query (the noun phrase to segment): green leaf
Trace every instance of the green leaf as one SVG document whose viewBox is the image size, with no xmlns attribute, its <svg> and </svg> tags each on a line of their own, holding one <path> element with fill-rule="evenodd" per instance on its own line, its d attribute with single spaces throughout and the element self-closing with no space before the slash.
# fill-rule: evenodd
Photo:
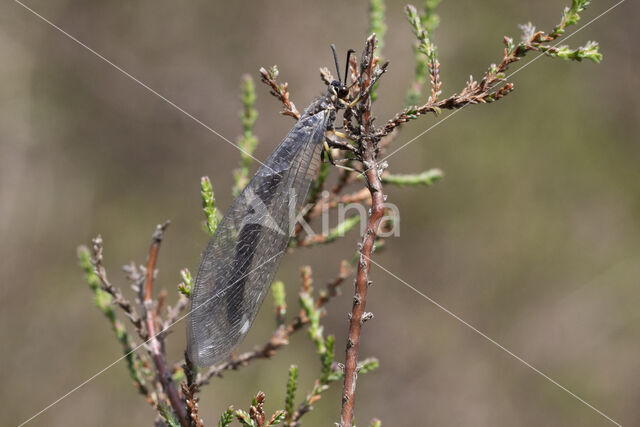
<svg viewBox="0 0 640 427">
<path fill-rule="evenodd" d="M 92 291 L 100 290 L 100 281 L 98 277 L 95 273 L 93 264 L 91 260 L 91 255 L 89 251 L 89 248 L 83 245 L 78 247 L 77 252 L 77 257 L 81 268 L 85 274 L 85 279 L 88 285 Z"/>
<path fill-rule="evenodd" d="M 234 410 L 233 412 L 233 407 L 230 407 L 222 414 L 218 423 L 218 427 L 226 427 L 230 426 L 233 420 Z"/>
<path fill-rule="evenodd" d="M 414 81 L 407 93 L 406 98 L 405 105 L 409 106 L 424 103 L 421 99 L 422 95 L 422 88 L 429 79 L 430 73 L 432 79 L 438 78 L 438 72 L 439 63 L 437 57 L 437 47 L 432 41 L 433 34 L 439 23 L 439 18 L 434 12 L 441 0 L 426 0 L 424 3 L 424 9 L 422 13 L 418 12 L 415 6 L 409 5 L 405 6 L 405 13 L 410 24 L 417 41 L 414 46 L 415 66 L 415 74 Z M 410 120 L 417 117 L 408 112 Z M 441 93 L 438 89 L 437 94 Z"/>
<path fill-rule="evenodd" d="M 277 281 L 272 284 L 272 289 L 274 304 L 276 306 L 280 306 L 286 304 L 286 296 L 284 284 L 282 281 Z"/>
<path fill-rule="evenodd" d="M 375 54 L 380 57 L 382 56 L 382 49 L 384 46 L 384 38 L 386 34 L 387 28 L 385 21 L 385 17 L 386 9 L 384 0 L 370 0 L 369 5 L 369 29 L 368 33 L 375 33 L 378 43 Z"/>
<path fill-rule="evenodd" d="M 318 354 L 322 355 L 326 351 L 324 338 L 323 337 L 323 328 L 320 324 L 320 311 L 315 308 L 315 301 L 310 291 L 308 292 L 300 292 L 299 298 L 300 304 L 305 312 L 305 313 L 309 319 L 309 323 L 308 332 L 310 337 L 316 346 Z"/>
<path fill-rule="evenodd" d="M 243 134 L 238 141 L 238 145 L 241 149 L 241 160 L 239 169 L 234 171 L 234 185 L 232 191 L 233 196 L 237 197 L 245 186 L 249 183 L 249 171 L 253 161 L 253 153 L 258 143 L 258 140 L 253 131 L 254 126 L 258 113 L 254 106 L 256 99 L 255 85 L 251 75 L 244 75 L 241 86 L 241 98 L 243 106 L 242 112 L 240 116 L 243 129 Z M 277 76 L 277 68 L 273 67 L 269 74 Z"/>
<path fill-rule="evenodd" d="M 343 236 L 358 225 L 360 222 L 360 215 L 355 215 L 346 219 L 340 223 L 334 228 L 328 231 L 326 238 L 323 243 L 330 243 L 334 241 Z"/>
<path fill-rule="evenodd" d="M 441 180 L 444 176 L 443 172 L 439 169 L 431 169 L 418 174 L 386 174 L 382 176 L 382 182 L 385 184 L 391 184 L 401 186 L 430 185 L 434 184 Z"/>
<path fill-rule="evenodd" d="M 274 305 L 276 311 L 276 316 L 277 326 L 280 326 L 286 319 L 286 293 L 284 283 L 281 281 L 277 281 L 272 284 L 272 293 Z"/>
<path fill-rule="evenodd" d="M 171 410 L 167 405 L 163 404 L 159 404 L 157 408 L 160 414 L 165 420 L 170 427 L 181 427 L 180 423 Z"/>
<path fill-rule="evenodd" d="M 372 371 L 378 368 L 379 366 L 379 361 L 375 358 L 371 357 L 373 358 L 368 358 L 358 363 L 358 371 L 360 374 L 364 374 Z"/>
<path fill-rule="evenodd" d="M 550 35 L 554 38 L 564 34 L 566 27 L 577 24 L 580 18 L 580 13 L 590 4 L 590 0 L 573 0 L 571 7 L 565 7 L 560 23 L 553 30 Z"/>
<path fill-rule="evenodd" d="M 256 427 L 255 424 L 248 413 L 242 410 L 236 410 L 234 414 L 236 418 L 243 426 L 250 427 Z"/>
<path fill-rule="evenodd" d="M 595 63 L 599 63 L 602 59 L 602 55 L 599 51 L 599 46 L 597 42 L 590 41 L 584 46 L 573 49 L 566 45 L 551 47 L 541 46 L 540 49 L 548 56 L 561 58 L 565 60 L 574 60 L 580 62 L 584 59 L 592 60 Z"/>
<path fill-rule="evenodd" d="M 286 389 L 285 406 L 285 412 L 291 416 L 294 411 L 295 393 L 296 395 L 297 386 L 298 368 L 294 365 L 291 365 L 289 371 L 287 385 Z"/>
<path fill-rule="evenodd" d="M 332 365 L 335 357 L 335 339 L 333 335 L 329 335 L 326 339 L 325 344 L 326 348 L 325 353 L 321 355 L 322 369 L 322 373 L 319 381 L 323 384 L 327 384 L 330 378 Z"/>
<path fill-rule="evenodd" d="M 190 271 L 185 268 L 180 271 L 181 276 L 183 281 L 178 285 L 178 291 L 184 295 L 190 297 L 192 290 L 193 285 L 192 281 L 192 277 Z"/>
<path fill-rule="evenodd" d="M 179 369 L 177 369 L 171 376 L 173 382 L 179 385 L 185 378 L 185 373 L 183 369 L 181 368 Z"/>
<path fill-rule="evenodd" d="M 278 410 L 273 414 L 268 423 L 267 426 L 272 426 L 277 425 L 285 421 L 287 414 L 287 412 L 282 410 Z"/>
<path fill-rule="evenodd" d="M 506 47 L 507 53 L 507 54 L 511 54 L 513 51 L 515 47 L 515 45 L 513 39 L 505 36 L 504 41 Z"/>
<path fill-rule="evenodd" d="M 215 200 L 211 182 L 208 176 L 203 176 L 201 179 L 201 196 L 206 222 L 205 226 L 207 231 L 210 236 L 214 234 L 216 228 L 219 222 L 219 216 L 215 207 Z"/>
</svg>

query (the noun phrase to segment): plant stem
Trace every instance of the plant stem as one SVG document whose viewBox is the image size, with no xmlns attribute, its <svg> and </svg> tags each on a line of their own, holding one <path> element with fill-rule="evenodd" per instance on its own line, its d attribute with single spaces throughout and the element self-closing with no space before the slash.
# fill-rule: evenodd
<svg viewBox="0 0 640 427">
<path fill-rule="evenodd" d="M 377 159 L 377 138 L 373 135 L 371 121 L 371 104 L 370 95 L 361 101 L 364 108 L 361 122 L 364 129 L 363 135 L 361 140 L 363 149 L 362 158 L 372 203 L 371 213 L 368 220 L 366 232 L 362 242 L 361 255 L 356 274 L 355 292 L 349 324 L 349 330 L 346 351 L 343 392 L 342 397 L 342 408 L 340 426 L 345 427 L 350 427 L 352 423 L 355 400 L 355 394 L 357 374 L 357 367 L 361 327 L 366 306 L 367 291 L 370 283 L 369 279 L 370 261 L 378 229 L 384 214 L 383 204 L 384 200 Z M 375 33 L 367 41 L 366 55 L 369 57 L 364 59 L 366 66 L 362 71 L 360 87 L 364 89 L 370 87 L 373 64 L 373 55 L 375 47 Z"/>
<path fill-rule="evenodd" d="M 164 231 L 168 227 L 169 223 L 158 225 L 152 237 L 152 242 L 149 250 L 145 275 L 145 283 L 142 292 L 142 305 L 149 341 L 150 350 L 158 375 L 159 379 L 168 398 L 180 422 L 183 427 L 189 427 L 190 423 L 187 417 L 185 406 L 172 379 L 170 370 L 164 356 L 162 346 L 158 337 L 156 312 L 153 308 L 153 299 L 152 295 L 153 281 L 156 263 Z"/>
</svg>

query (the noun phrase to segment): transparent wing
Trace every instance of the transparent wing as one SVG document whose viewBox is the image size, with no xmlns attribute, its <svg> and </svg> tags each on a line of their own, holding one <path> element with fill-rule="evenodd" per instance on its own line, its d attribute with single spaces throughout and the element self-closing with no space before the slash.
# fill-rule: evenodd
<svg viewBox="0 0 640 427">
<path fill-rule="evenodd" d="M 191 312 L 188 322 L 188 350 L 192 361 L 200 366 L 208 366 L 227 358 L 245 336 L 254 320 L 265 296 L 288 244 L 291 229 L 306 197 L 311 181 L 314 177 L 320 162 L 320 153 L 328 119 L 325 111 L 309 116 L 304 115 L 260 168 L 223 217 L 202 256 L 191 297 Z"/>
</svg>

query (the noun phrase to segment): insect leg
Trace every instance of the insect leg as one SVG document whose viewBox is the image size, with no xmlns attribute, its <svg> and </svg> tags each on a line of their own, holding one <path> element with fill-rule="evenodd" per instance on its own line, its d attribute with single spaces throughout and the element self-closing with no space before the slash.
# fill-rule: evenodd
<svg viewBox="0 0 640 427">
<path fill-rule="evenodd" d="M 344 101 L 346 100 L 339 99 L 339 101 L 342 107 L 348 108 L 352 108 L 360 101 L 361 97 L 360 95 L 354 99 L 354 100 L 350 102 Z"/>
<path fill-rule="evenodd" d="M 354 106 L 359 102 L 360 98 L 360 96 L 359 96 L 351 102 L 347 104 L 348 108 L 352 108 Z"/>
<path fill-rule="evenodd" d="M 332 154 L 331 153 L 331 149 L 328 143 L 327 139 L 326 138 L 323 142 L 323 150 L 322 155 L 324 160 L 324 155 L 326 155 L 329 162 L 334 166 L 338 166 L 335 162 L 335 161 Z"/>
<path fill-rule="evenodd" d="M 346 142 L 340 141 L 336 139 L 331 138 L 331 134 L 350 140 L 344 133 L 333 130 L 328 130 L 325 135 L 324 146 L 329 158 L 330 163 L 337 167 L 354 172 L 363 173 L 356 169 L 346 166 L 337 164 L 331 155 L 330 150 L 329 152 L 330 147 L 341 149 L 347 151 L 354 153 L 357 159 L 359 153 L 357 148 L 350 144 Z M 348 161 L 351 159 L 340 159 L 338 161 Z"/>
<path fill-rule="evenodd" d="M 323 157 L 326 154 L 328 160 L 330 164 L 336 167 L 351 171 L 360 173 L 360 171 L 350 167 L 338 164 L 331 153 L 331 148 L 328 143 L 326 139 L 323 144 L 324 149 L 322 153 Z M 340 159 L 338 161 L 346 161 L 349 159 Z"/>
<path fill-rule="evenodd" d="M 347 136 L 344 133 L 335 131 L 336 130 L 331 130 L 326 132 L 325 137 L 325 143 L 330 147 L 336 148 L 352 152 L 352 153 L 357 154 L 358 152 L 356 148 L 352 145 L 348 143 L 331 138 L 331 134 L 349 140 Z"/>
<path fill-rule="evenodd" d="M 337 136 L 341 138 L 348 139 L 347 135 L 341 132 L 339 132 L 335 130 L 331 131 Z"/>
</svg>

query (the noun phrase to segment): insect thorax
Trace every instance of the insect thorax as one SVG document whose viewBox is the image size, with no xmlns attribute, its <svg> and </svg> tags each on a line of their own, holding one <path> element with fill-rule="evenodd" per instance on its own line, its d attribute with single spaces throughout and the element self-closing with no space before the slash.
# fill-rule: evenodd
<svg viewBox="0 0 640 427">
<path fill-rule="evenodd" d="M 306 116 L 311 116 L 316 114 L 324 110 L 328 116 L 327 123 L 327 129 L 333 129 L 333 124 L 336 118 L 336 113 L 339 108 L 335 95 L 332 95 L 330 92 L 325 95 L 319 96 L 308 106 L 303 115 Z"/>
</svg>

